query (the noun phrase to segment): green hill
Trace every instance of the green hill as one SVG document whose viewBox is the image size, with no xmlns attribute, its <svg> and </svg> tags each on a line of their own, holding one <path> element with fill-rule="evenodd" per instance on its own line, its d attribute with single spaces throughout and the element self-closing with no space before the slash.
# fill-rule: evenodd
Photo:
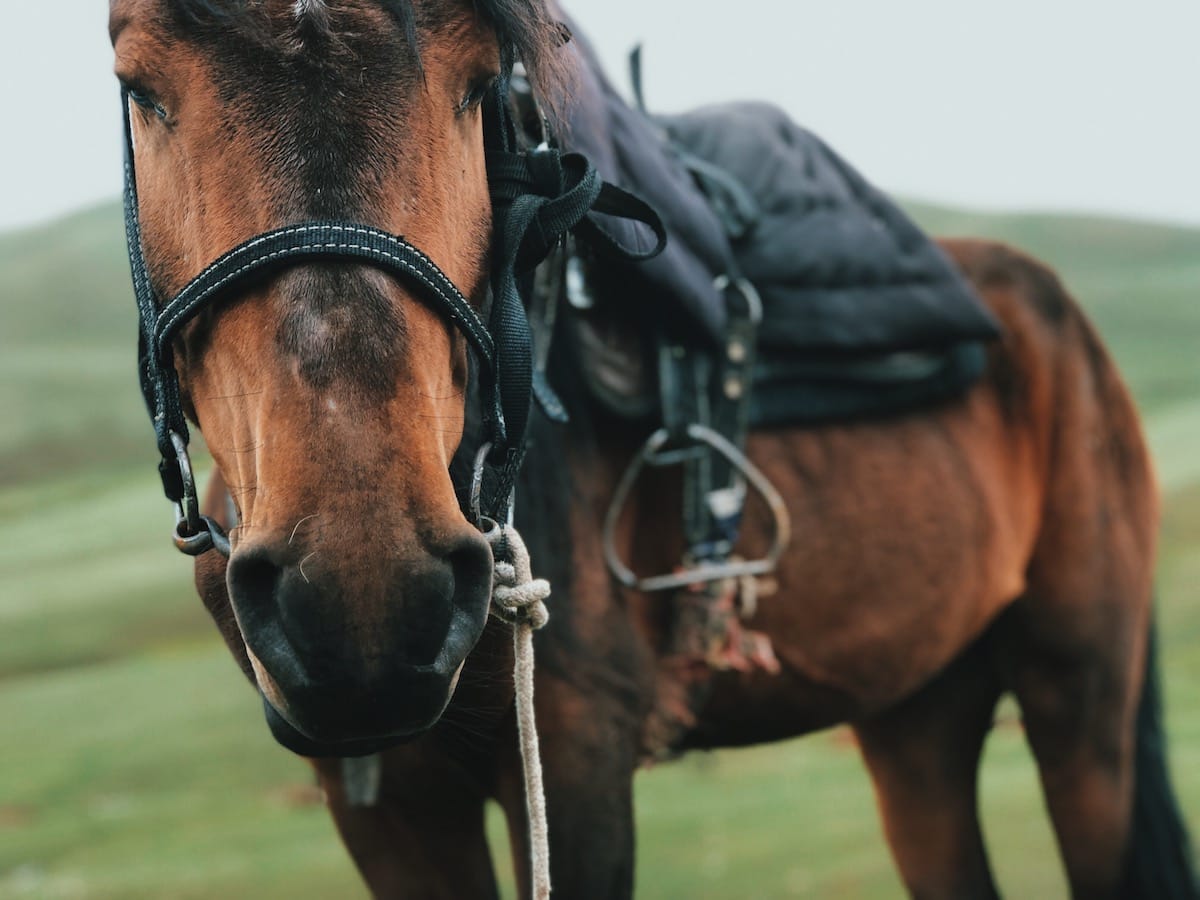
<svg viewBox="0 0 1200 900">
<path fill-rule="evenodd" d="M 932 233 L 949 236 L 985 236 L 1021 247 L 1053 266 L 1095 321 L 1131 385 L 1143 411 L 1152 411 L 1200 399 L 1200 356 L 1197 351 L 1200 334 L 1200 229 L 1088 216 L 1024 214 L 980 214 L 911 203 L 910 212 Z"/>
<path fill-rule="evenodd" d="M 171 513 L 156 484 L 154 447 L 134 374 L 135 324 L 119 207 L 114 202 L 36 229 L 0 237 L 0 587 L 0 897 L 358 897 L 362 890 L 323 810 L 314 804 L 307 769 L 271 742 L 252 694 L 223 649 L 190 588 L 190 565 L 169 546 Z M 911 203 L 916 218 L 936 234 L 989 236 L 1021 246 L 1053 265 L 1093 317 L 1121 365 L 1145 415 L 1165 495 L 1159 607 L 1172 753 L 1184 810 L 1200 828 L 1200 312 L 1200 230 L 1073 215 L 984 215 Z M 843 732 L 693 759 L 638 777 L 639 898 L 737 898 L 753 883 L 756 897 L 893 897 L 899 887 L 877 826 L 868 780 Z M 1064 889 L 1031 765 L 1011 709 L 1005 711 L 989 745 L 981 790 L 985 825 L 1001 889 L 1011 896 L 1062 897 Z"/>
<path fill-rule="evenodd" d="M 0 407 L 6 412 L 0 422 L 0 486 L 18 484 L 80 468 L 106 467 L 136 458 L 154 462 L 153 442 L 136 383 L 134 355 L 136 328 L 119 204 L 110 203 L 36 229 L 0 235 Z"/>
</svg>

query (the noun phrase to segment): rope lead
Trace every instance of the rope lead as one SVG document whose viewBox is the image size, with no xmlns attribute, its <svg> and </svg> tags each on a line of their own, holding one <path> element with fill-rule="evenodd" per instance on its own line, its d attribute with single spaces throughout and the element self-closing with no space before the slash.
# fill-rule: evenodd
<svg viewBox="0 0 1200 900">
<path fill-rule="evenodd" d="M 534 713 L 534 664 L 533 631 L 544 626 L 549 618 L 545 602 L 550 594 L 550 585 L 545 579 L 533 579 L 528 551 L 516 528 L 485 519 L 483 535 L 492 547 L 495 571 L 490 614 L 513 626 L 515 659 L 514 672 L 517 723 L 526 789 L 526 802 L 529 827 L 531 872 L 534 900 L 548 900 L 551 891 L 550 880 L 548 830 L 540 753 Z"/>
</svg>

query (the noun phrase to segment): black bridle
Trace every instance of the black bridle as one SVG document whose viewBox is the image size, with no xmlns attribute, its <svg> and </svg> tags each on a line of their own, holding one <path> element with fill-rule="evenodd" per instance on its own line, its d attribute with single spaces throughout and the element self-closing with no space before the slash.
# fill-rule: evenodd
<svg viewBox="0 0 1200 900">
<path fill-rule="evenodd" d="M 121 91 L 125 139 L 124 200 L 127 246 L 139 319 L 139 378 L 157 438 L 163 489 L 176 508 L 175 544 L 183 552 L 195 556 L 214 548 L 228 557 L 230 540 L 219 524 L 201 514 L 188 453 L 189 434 L 173 359 L 173 340 L 199 312 L 245 288 L 251 279 L 315 260 L 351 260 L 375 266 L 404 282 L 464 334 L 477 359 L 486 443 L 492 447 L 484 462 L 495 473 L 479 511 L 492 518 L 503 518 L 511 502 L 514 481 L 523 459 L 531 401 L 534 396 L 551 419 L 566 420 L 561 405 L 543 380 L 534 378 L 530 330 L 519 285 L 570 230 L 600 253 L 627 261 L 650 259 L 662 250 L 667 236 L 658 215 L 644 201 L 603 181 L 589 161 L 580 154 L 563 154 L 548 145 L 521 151 L 509 110 L 509 76 L 500 78 L 483 105 L 488 178 L 493 208 L 491 307 L 486 321 L 431 259 L 405 239 L 369 225 L 339 221 L 312 221 L 286 225 L 249 238 L 209 265 L 172 298 L 164 300 L 149 278 L 141 240 L 129 92 Z M 647 251 L 630 250 L 613 241 L 588 218 L 591 211 L 633 219 L 653 229 L 656 245 Z"/>
</svg>

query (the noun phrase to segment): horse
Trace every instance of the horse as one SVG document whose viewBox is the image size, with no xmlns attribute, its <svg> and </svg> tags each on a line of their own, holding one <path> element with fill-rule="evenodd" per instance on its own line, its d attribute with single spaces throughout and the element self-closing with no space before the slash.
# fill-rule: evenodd
<svg viewBox="0 0 1200 900">
<path fill-rule="evenodd" d="M 686 681 L 667 659 L 672 604 L 611 577 L 602 547 L 609 500 L 651 426 L 612 415 L 580 390 L 573 355 L 559 343 L 550 366 L 572 424 L 532 413 L 514 520 L 553 591 L 549 624 L 537 634 L 536 717 L 542 752 L 552 883 L 562 898 L 629 898 L 634 877 L 633 774 L 649 752 L 750 745 L 849 722 L 874 784 L 887 839 L 906 888 L 919 898 L 996 897 L 976 808 L 977 765 L 1000 696 L 1016 696 L 1073 897 L 1196 897 L 1184 834 L 1162 756 L 1152 633 L 1152 574 L 1158 505 L 1146 444 L 1129 394 L 1094 329 L 1050 269 L 1010 247 L 966 239 L 941 245 L 1002 325 L 980 380 L 960 397 L 921 411 L 864 422 L 755 430 L 745 453 L 783 496 L 795 535 L 746 625 L 770 639 L 776 666 L 704 671 L 702 702 L 661 739 L 661 698 Z M 195 585 L 237 663 L 260 693 L 272 734 L 310 759 L 346 848 L 375 896 L 467 898 L 498 896 L 484 828 L 484 802 L 495 798 L 506 815 L 521 894 L 531 893 L 528 823 L 514 713 L 513 648 L 506 625 L 488 617 L 494 554 L 462 507 L 483 413 L 470 350 L 483 340 L 407 278 L 367 261 L 314 256 L 259 272 L 169 334 L 164 343 L 180 409 L 202 431 L 215 463 L 202 520 L 229 531 L 229 552 L 196 555 Z M 264 231 L 316 219 L 362 220 L 420 250 L 476 310 L 487 304 L 496 244 L 481 107 L 517 57 L 549 106 L 570 102 L 571 50 L 555 9 L 541 0 L 110 0 L 110 27 L 135 173 L 135 287 L 158 302 L 178 294 L 205 264 Z M 611 540 L 639 571 L 665 571 L 678 561 L 683 538 L 662 512 L 680 504 L 679 477 L 662 470 L 632 492 Z M 749 558 L 771 541 L 769 512 L 750 504 L 738 547 Z M 365 804 L 344 759 L 369 753 L 379 760 L 377 789 Z"/>
</svg>

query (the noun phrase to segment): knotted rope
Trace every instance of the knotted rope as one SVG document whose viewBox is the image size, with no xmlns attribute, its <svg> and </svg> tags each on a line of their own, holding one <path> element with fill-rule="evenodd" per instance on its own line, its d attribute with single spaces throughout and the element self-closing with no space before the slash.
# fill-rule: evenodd
<svg viewBox="0 0 1200 900">
<path fill-rule="evenodd" d="M 533 579 L 528 550 L 515 528 L 488 520 L 483 535 L 492 547 L 494 562 L 494 578 L 490 614 L 514 627 L 514 675 L 517 721 L 526 790 L 526 802 L 529 825 L 531 872 L 534 900 L 547 900 L 550 896 L 549 843 L 540 753 L 534 713 L 534 666 L 533 631 L 544 626 L 549 618 L 544 601 L 550 596 L 550 585 L 545 579 Z"/>
</svg>

